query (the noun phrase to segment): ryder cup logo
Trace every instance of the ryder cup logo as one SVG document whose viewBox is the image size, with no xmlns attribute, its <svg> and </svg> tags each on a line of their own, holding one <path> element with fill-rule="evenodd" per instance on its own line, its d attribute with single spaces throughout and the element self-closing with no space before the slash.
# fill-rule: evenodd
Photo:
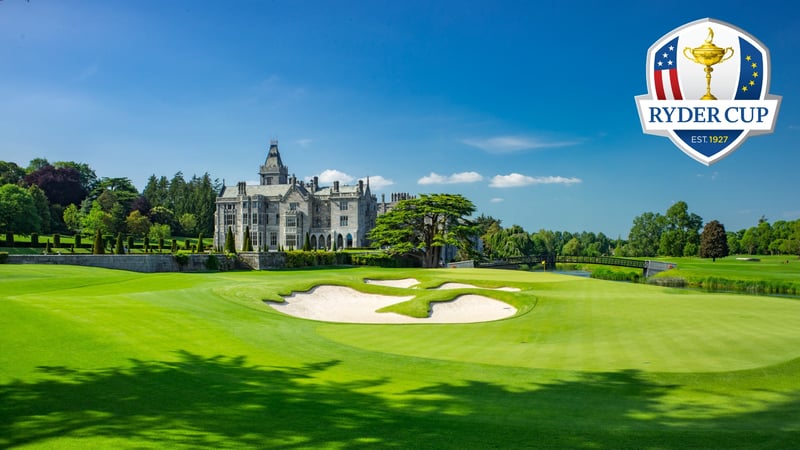
<svg viewBox="0 0 800 450">
<path fill-rule="evenodd" d="M 647 59 L 648 94 L 635 97 L 644 133 L 666 136 L 689 156 L 706 165 L 712 164 L 729 155 L 751 135 L 772 133 L 782 97 L 769 95 L 770 69 L 769 52 L 763 44 L 747 33 L 729 24 L 713 19 L 702 19 L 682 26 L 665 35 L 649 48 Z"/>
</svg>

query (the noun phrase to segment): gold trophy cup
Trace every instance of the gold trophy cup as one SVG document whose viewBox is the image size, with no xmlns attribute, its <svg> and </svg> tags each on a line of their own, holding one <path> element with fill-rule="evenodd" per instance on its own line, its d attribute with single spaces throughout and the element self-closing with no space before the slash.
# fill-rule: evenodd
<svg viewBox="0 0 800 450">
<path fill-rule="evenodd" d="M 704 70 L 706 74 L 707 87 L 706 94 L 699 99 L 704 100 L 716 100 L 717 98 L 712 94 L 710 89 L 712 66 L 730 59 L 734 53 L 733 47 L 729 47 L 724 49 L 717 46 L 712 42 L 714 35 L 713 31 L 709 26 L 709 33 L 704 44 L 696 48 L 686 47 L 683 52 L 684 56 L 697 63 L 705 66 Z M 724 56 L 729 53 L 727 57 Z"/>
</svg>

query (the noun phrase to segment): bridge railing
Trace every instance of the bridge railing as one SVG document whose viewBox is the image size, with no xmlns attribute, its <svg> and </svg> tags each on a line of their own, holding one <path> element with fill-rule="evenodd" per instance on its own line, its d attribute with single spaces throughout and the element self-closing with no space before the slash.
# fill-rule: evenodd
<svg viewBox="0 0 800 450">
<path fill-rule="evenodd" d="M 558 255 L 556 258 L 556 262 L 561 263 L 577 263 L 592 264 L 611 265 L 644 269 L 646 266 L 646 261 L 633 259 L 615 257 L 601 256 L 578 256 Z"/>
</svg>

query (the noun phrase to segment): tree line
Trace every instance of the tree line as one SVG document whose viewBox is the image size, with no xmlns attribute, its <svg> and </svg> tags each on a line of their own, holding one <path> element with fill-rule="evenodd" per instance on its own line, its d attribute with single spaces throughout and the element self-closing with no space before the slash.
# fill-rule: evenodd
<svg viewBox="0 0 800 450">
<path fill-rule="evenodd" d="M 575 256 L 666 257 L 696 256 L 713 258 L 736 254 L 800 255 L 800 219 L 793 221 L 777 221 L 771 224 L 762 216 L 757 225 L 737 231 L 726 231 L 724 225 L 715 219 L 705 223 L 702 217 L 690 211 L 687 202 L 677 201 L 663 213 L 645 212 L 635 218 L 626 240 L 620 236 L 613 240 L 602 233 L 555 231 L 541 229 L 535 232 L 528 232 L 518 225 L 505 228 L 501 225 L 501 221 L 490 216 L 481 215 L 474 220 L 478 227 L 482 245 L 482 256 L 487 259 L 512 257 L 528 255 L 555 254 Z"/>
<path fill-rule="evenodd" d="M 170 178 L 151 175 L 143 191 L 139 192 L 128 177 L 99 177 L 88 164 L 71 161 L 50 162 L 43 158 L 35 158 L 24 168 L 13 162 L 0 161 L 0 230 L 6 233 L 28 235 L 35 233 L 70 233 L 94 235 L 99 231 L 103 235 L 126 234 L 154 239 L 203 234 L 213 235 L 215 200 L 222 184 L 207 173 L 186 179 L 180 171 Z"/>
</svg>

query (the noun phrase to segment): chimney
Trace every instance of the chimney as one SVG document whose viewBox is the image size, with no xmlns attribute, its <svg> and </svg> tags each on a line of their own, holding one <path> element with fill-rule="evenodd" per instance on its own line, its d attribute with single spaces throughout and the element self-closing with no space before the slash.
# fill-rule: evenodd
<svg viewBox="0 0 800 450">
<path fill-rule="evenodd" d="M 358 184 L 358 188 L 359 194 L 363 194 L 364 190 L 364 181 L 360 179 L 359 178 Z"/>
<path fill-rule="evenodd" d="M 318 176 L 314 176 L 313 179 L 313 190 L 315 193 L 318 189 L 319 191 L 319 180 Z"/>
<path fill-rule="evenodd" d="M 339 181 L 334 181 L 333 186 L 333 192 L 338 193 L 339 191 Z"/>
<path fill-rule="evenodd" d="M 246 182 L 242 181 L 241 181 L 239 182 L 238 183 L 238 194 L 241 195 L 246 195 Z"/>
</svg>

